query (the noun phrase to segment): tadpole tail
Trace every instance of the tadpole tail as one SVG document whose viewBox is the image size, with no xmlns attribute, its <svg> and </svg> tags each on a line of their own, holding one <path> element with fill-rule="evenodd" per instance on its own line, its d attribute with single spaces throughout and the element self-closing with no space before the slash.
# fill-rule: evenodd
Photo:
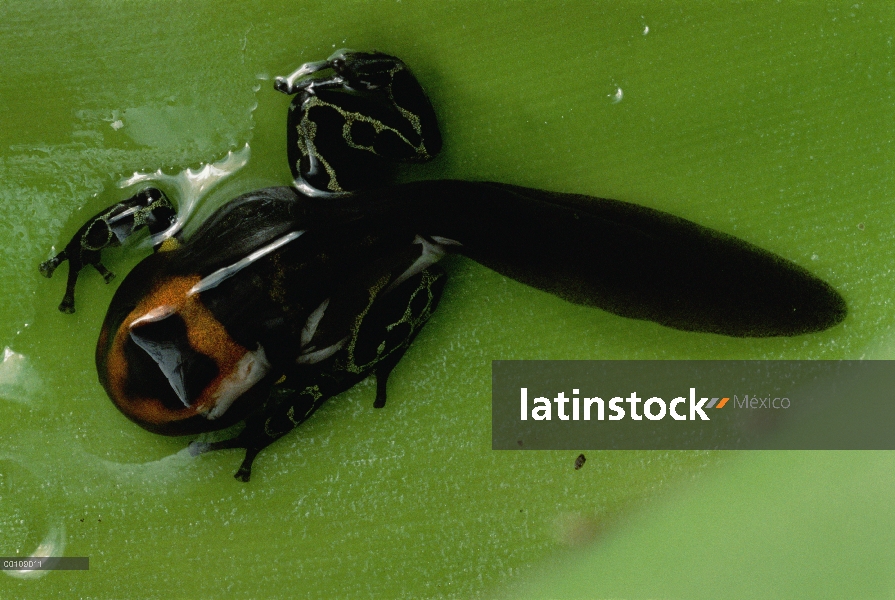
<svg viewBox="0 0 895 600">
<path fill-rule="evenodd" d="M 656 210 L 624 202 L 581 195 L 550 192 L 503 184 L 456 181 L 428 181 L 403 185 L 406 201 L 419 203 L 417 217 L 425 223 L 426 234 L 447 237 L 463 243 L 453 249 L 502 274 L 575 303 L 592 306 L 626 317 L 653 321 L 677 329 L 744 337 L 792 336 L 825 330 L 843 321 L 847 312 L 845 300 L 828 284 L 799 265 L 735 237 Z"/>
</svg>

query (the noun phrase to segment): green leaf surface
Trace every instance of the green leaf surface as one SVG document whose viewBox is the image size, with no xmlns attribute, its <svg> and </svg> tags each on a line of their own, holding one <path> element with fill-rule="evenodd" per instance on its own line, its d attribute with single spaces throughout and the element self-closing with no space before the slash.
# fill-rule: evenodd
<svg viewBox="0 0 895 600">
<path fill-rule="evenodd" d="M 890 359 L 895 353 L 892 306 L 893 113 L 895 7 L 885 2 L 702 3 L 347 1 L 254 2 L 91 1 L 69 3 L 38 0 L 0 3 L 0 290 L 0 556 L 30 555 L 43 541 L 71 556 L 90 556 L 90 571 L 54 572 L 33 581 L 0 575 L 0 597 L 383 597 L 495 597 L 516 589 L 536 597 L 883 597 L 895 582 L 891 548 L 893 471 L 887 454 L 630 452 L 590 452 L 582 470 L 573 469 L 577 452 L 497 452 L 490 450 L 490 361 L 497 359 Z M 403 177 L 489 180 L 626 200 L 669 212 L 747 240 L 805 266 L 844 295 L 851 311 L 844 323 L 826 332 L 792 338 L 750 340 L 681 332 L 580 307 L 516 283 L 467 260 L 454 260 L 443 304 L 391 377 L 389 406 L 373 411 L 374 386 L 368 381 L 331 401 L 308 422 L 261 454 L 249 485 L 231 478 L 242 457 L 234 450 L 190 458 L 183 450 L 189 440 L 145 433 L 117 412 L 97 383 L 92 354 L 99 326 L 118 281 L 141 257 L 120 253 L 106 262 L 120 277 L 107 287 L 94 271 L 82 274 L 76 315 L 59 314 L 65 270 L 48 282 L 36 268 L 68 239 L 86 218 L 116 199 L 116 182 L 136 171 L 177 173 L 250 145 L 252 160 L 236 181 L 204 199 L 199 216 L 240 191 L 291 181 L 284 151 L 287 97 L 272 90 L 272 78 L 341 48 L 378 49 L 404 58 L 430 94 L 443 128 L 445 149 L 437 161 L 407 170 Z M 757 567 L 711 565 L 753 558 Z M 708 502 L 722 515 L 711 520 Z"/>
</svg>

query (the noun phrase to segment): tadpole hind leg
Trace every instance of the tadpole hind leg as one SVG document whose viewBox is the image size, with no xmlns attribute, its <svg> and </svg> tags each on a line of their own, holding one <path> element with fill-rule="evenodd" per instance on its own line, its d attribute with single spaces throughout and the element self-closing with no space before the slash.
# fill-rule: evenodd
<svg viewBox="0 0 895 600">
<path fill-rule="evenodd" d="M 218 450 L 240 448 L 245 449 L 245 456 L 243 461 L 234 476 L 238 480 L 247 483 L 250 479 L 253 462 L 263 448 L 255 444 L 248 443 L 242 434 L 230 439 L 211 443 L 194 441 L 189 444 L 189 453 L 193 456 L 197 456 L 204 453 Z"/>
<path fill-rule="evenodd" d="M 409 345 L 396 350 L 376 366 L 375 375 L 377 384 L 376 395 L 373 406 L 376 408 L 383 408 L 387 400 L 387 384 L 390 374 L 404 355 Z"/>
<path fill-rule="evenodd" d="M 381 370 L 376 372 L 377 384 L 377 388 L 376 395 L 373 406 L 375 408 L 382 408 L 385 406 L 387 398 L 387 379 L 391 370 L 385 372 Z"/>
<path fill-rule="evenodd" d="M 69 269 L 65 292 L 62 300 L 58 307 L 59 311 L 68 314 L 73 314 L 75 311 L 75 301 L 74 297 L 75 289 L 80 269 L 71 261 L 69 261 Z"/>
<path fill-rule="evenodd" d="M 355 333 L 354 348 L 354 360 L 363 359 L 370 368 L 370 372 L 376 376 L 377 386 L 374 408 L 384 408 L 387 398 L 387 384 L 390 374 L 403 357 L 411 344 L 433 313 L 441 296 L 446 278 L 443 270 L 437 266 L 432 266 L 406 280 L 377 300 L 361 321 Z"/>
<path fill-rule="evenodd" d="M 261 450 L 261 448 L 251 447 L 253 448 L 246 448 L 246 451 L 244 459 L 234 476 L 235 479 L 244 482 L 249 482 L 251 474 L 252 465 L 255 459 Z"/>
<path fill-rule="evenodd" d="M 102 263 L 97 260 L 96 262 L 92 263 L 92 265 L 103 278 L 106 283 L 110 283 L 115 277 L 115 273 L 107 269 Z"/>
<path fill-rule="evenodd" d="M 39 265 L 39 272 L 49 279 L 62 261 L 69 261 L 69 271 L 65 295 L 59 307 L 60 312 L 75 313 L 74 290 L 79 273 L 86 265 L 92 265 L 108 283 L 116 276 L 101 263 L 103 249 L 117 247 L 138 230 L 147 228 L 152 235 L 161 233 L 176 222 L 176 212 L 173 206 L 160 190 L 153 188 L 146 188 L 129 199 L 114 204 L 88 219 L 71 238 L 61 253 Z"/>
</svg>

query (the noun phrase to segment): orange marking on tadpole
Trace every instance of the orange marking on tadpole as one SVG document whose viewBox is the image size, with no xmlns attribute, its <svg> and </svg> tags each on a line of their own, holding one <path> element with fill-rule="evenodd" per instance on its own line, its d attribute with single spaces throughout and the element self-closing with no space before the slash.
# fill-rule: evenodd
<svg viewBox="0 0 895 600">
<path fill-rule="evenodd" d="M 722 408 L 726 404 L 729 399 L 730 398 L 726 397 L 721 399 L 721 401 L 717 404 L 715 408 L 718 409 Z"/>
<path fill-rule="evenodd" d="M 233 341 L 224 327 L 200 300 L 198 293 L 188 296 L 186 303 L 179 312 L 186 324 L 188 337 L 191 347 L 198 352 L 212 358 L 218 366 L 218 375 L 203 391 L 201 395 L 191 406 L 197 412 L 210 411 L 214 406 L 216 393 L 221 383 L 234 371 L 239 360 L 247 353 L 247 349 Z"/>
<path fill-rule="evenodd" d="M 135 309 L 123 320 L 117 331 L 106 361 L 110 395 L 114 403 L 126 414 L 137 421 L 152 424 L 163 424 L 186 419 L 211 410 L 214 404 L 214 394 L 223 379 L 227 377 L 247 350 L 233 341 L 224 327 L 200 300 L 198 294 L 189 295 L 188 291 L 200 281 L 200 275 L 174 277 L 164 281 L 142 299 Z M 194 350 L 211 358 L 217 363 L 219 373 L 190 407 L 173 410 L 165 407 L 159 399 L 145 396 L 130 397 L 126 392 L 129 368 L 124 353 L 124 346 L 129 335 L 132 323 L 152 310 L 165 306 L 171 307 L 184 319 L 189 343 Z"/>
</svg>

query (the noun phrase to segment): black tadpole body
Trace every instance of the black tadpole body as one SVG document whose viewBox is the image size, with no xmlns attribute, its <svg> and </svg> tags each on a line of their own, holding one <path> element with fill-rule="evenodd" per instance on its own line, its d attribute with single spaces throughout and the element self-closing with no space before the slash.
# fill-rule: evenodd
<svg viewBox="0 0 895 600">
<path fill-rule="evenodd" d="M 265 241 L 296 227 L 319 235 L 320 240 L 343 240 L 348 230 L 353 237 L 386 240 L 375 247 L 392 253 L 418 236 L 449 240 L 441 248 L 470 258 L 510 278 L 581 305 L 592 306 L 625 317 L 653 321 L 672 328 L 740 337 L 792 336 L 824 330 L 840 322 L 847 313 L 845 301 L 830 285 L 796 264 L 742 240 L 667 213 L 629 203 L 575 194 L 564 194 L 497 183 L 448 180 L 434 180 L 381 187 L 346 198 L 320 199 L 307 197 L 291 188 L 268 188 L 244 197 L 257 203 L 267 195 L 281 202 L 292 195 L 294 220 L 275 221 Z M 268 229 L 255 222 L 238 223 L 222 237 L 236 238 L 230 246 L 235 252 L 247 245 L 237 232 L 256 237 Z M 226 261 L 226 253 L 202 241 L 192 245 L 218 262 Z M 376 261 L 368 255 L 356 259 L 358 265 Z M 191 255 L 190 264 L 203 264 L 198 254 Z M 264 211 L 242 210 L 256 219 Z"/>
<path fill-rule="evenodd" d="M 248 451 L 236 477 L 247 481 L 253 459 L 261 449 L 309 417 L 325 401 L 373 374 L 377 376 L 376 408 L 385 405 L 387 377 L 437 307 L 446 278 L 436 263 L 447 252 L 462 254 L 515 280 L 581 304 L 679 329 L 745 337 L 790 336 L 822 330 L 843 320 L 846 303 L 831 287 L 798 265 L 733 237 L 668 214 L 623 202 L 494 183 L 439 180 L 386 186 L 338 198 L 310 197 L 292 187 L 265 188 L 236 198 L 214 213 L 187 241 L 145 259 L 122 282 L 109 307 L 96 353 L 99 379 L 119 409 L 148 430 L 175 435 L 218 429 L 245 418 L 247 426 L 237 438 L 212 444 L 193 444 L 193 452 L 239 447 Z"/>
<path fill-rule="evenodd" d="M 230 440 L 191 443 L 192 454 L 231 448 L 246 449 L 235 478 L 248 482 L 255 457 L 267 446 L 306 420 L 326 401 L 374 374 L 377 380 L 375 408 L 386 405 L 388 376 L 438 307 L 447 276 L 436 263 L 447 253 L 459 253 L 515 280 L 577 303 L 683 330 L 743 337 L 793 336 L 827 329 L 845 319 L 846 303 L 833 288 L 798 265 L 734 237 L 663 212 L 620 201 L 494 183 L 444 180 L 391 184 L 393 165 L 430 161 L 443 147 L 435 112 L 422 87 L 401 59 L 381 53 L 339 50 L 326 60 L 306 63 L 288 76 L 276 78 L 275 89 L 295 96 L 287 117 L 288 159 L 294 186 L 268 188 L 242 195 L 219 208 L 186 240 L 179 232 L 155 244 L 156 252 L 136 266 L 117 289 L 107 312 L 96 347 L 97 376 L 113 403 L 129 418 L 150 431 L 171 435 L 213 431 L 243 420 L 246 428 Z M 102 250 L 119 245 L 142 227 L 160 236 L 175 222 L 174 205 L 158 190 L 149 187 L 95 215 L 77 231 L 63 251 L 38 267 L 49 278 L 62 261 L 69 261 L 69 276 L 60 311 L 75 312 L 74 291 L 80 269 L 91 264 L 108 282 L 113 274 L 101 263 Z"/>
<path fill-rule="evenodd" d="M 454 239 L 463 245 L 447 247 L 502 274 L 575 303 L 595 307 L 626 317 L 653 321 L 677 329 L 743 337 L 791 336 L 824 330 L 842 321 L 847 314 L 845 300 L 828 284 L 796 264 L 742 240 L 667 213 L 624 202 L 574 194 L 557 193 L 503 184 L 460 181 L 423 181 L 368 192 L 357 198 L 374 212 L 387 211 L 396 219 L 414 220 L 421 233 Z"/>
</svg>

